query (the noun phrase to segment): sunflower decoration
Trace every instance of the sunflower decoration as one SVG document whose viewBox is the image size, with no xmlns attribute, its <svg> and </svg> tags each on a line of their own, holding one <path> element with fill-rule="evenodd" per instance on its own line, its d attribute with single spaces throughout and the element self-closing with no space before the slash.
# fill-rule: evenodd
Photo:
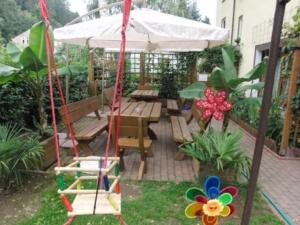
<svg viewBox="0 0 300 225">
<path fill-rule="evenodd" d="M 220 189 L 221 182 L 219 176 L 211 176 L 206 179 L 204 186 L 204 190 L 196 187 L 192 187 L 186 191 L 186 199 L 193 202 L 186 207 L 185 212 L 186 217 L 191 219 L 198 218 L 202 221 L 203 225 L 218 225 L 219 216 L 224 217 L 228 217 L 234 213 L 234 208 L 231 204 L 233 200 L 238 194 L 238 188 L 234 186 L 230 186 Z"/>
</svg>

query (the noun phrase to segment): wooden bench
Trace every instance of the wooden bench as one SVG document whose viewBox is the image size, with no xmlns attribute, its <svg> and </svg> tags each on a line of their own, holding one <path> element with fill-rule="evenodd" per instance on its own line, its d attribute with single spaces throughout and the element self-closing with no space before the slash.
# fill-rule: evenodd
<svg viewBox="0 0 300 225">
<path fill-rule="evenodd" d="M 177 101 L 173 99 L 167 99 L 167 107 L 168 113 L 173 114 L 179 114 L 180 112 L 180 111 Z"/>
<path fill-rule="evenodd" d="M 172 116 L 170 117 L 171 121 L 173 137 L 174 141 L 179 145 L 185 142 L 185 141 L 189 142 L 193 141 L 193 132 L 190 130 L 189 125 L 190 123 L 194 118 L 197 122 L 198 125 L 202 118 L 201 115 L 201 110 L 197 109 L 195 104 L 194 103 L 191 109 L 191 113 L 190 116 L 186 118 L 182 116 Z M 176 161 L 177 160 L 183 160 L 183 159 L 185 155 L 182 151 L 178 151 L 175 156 Z M 207 126 L 209 121 L 207 121 L 203 124 L 200 124 L 197 131 L 204 130 L 205 130 Z"/>
<path fill-rule="evenodd" d="M 104 131 L 107 130 L 108 125 L 107 118 L 101 118 L 98 110 L 101 106 L 100 96 L 93 96 L 77 102 L 71 103 L 67 105 L 69 113 L 70 122 L 75 134 L 75 138 L 78 143 L 78 148 L 86 153 L 90 154 L 94 154 L 94 150 L 89 146 L 90 141 L 91 142 Z M 80 120 L 84 118 L 93 111 L 97 116 L 94 118 L 90 118 L 86 121 L 82 122 Z M 66 119 L 63 107 L 59 107 L 59 111 L 66 125 Z"/>
<path fill-rule="evenodd" d="M 107 104 L 108 104 L 109 108 L 112 108 L 113 98 L 114 90 L 114 86 L 111 87 L 107 88 L 106 87 L 103 91 L 104 99 Z M 122 98 L 122 103 L 128 102 L 130 99 L 131 98 L 123 97 Z M 117 101 L 116 101 L 114 109 L 118 108 L 118 95 L 117 97 Z"/>
</svg>

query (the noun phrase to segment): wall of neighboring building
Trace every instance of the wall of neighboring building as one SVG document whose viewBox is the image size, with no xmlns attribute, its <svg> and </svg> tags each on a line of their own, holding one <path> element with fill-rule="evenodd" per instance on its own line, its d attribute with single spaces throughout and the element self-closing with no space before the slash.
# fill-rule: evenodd
<svg viewBox="0 0 300 225">
<path fill-rule="evenodd" d="M 233 40 L 236 40 L 238 31 L 238 21 L 241 14 L 243 18 L 240 47 L 243 57 L 240 67 L 239 74 L 243 75 L 247 72 L 254 66 L 255 56 L 255 51 L 256 47 L 270 42 L 273 23 L 273 18 L 276 4 L 276 0 L 236 0 L 235 13 L 234 25 L 233 34 Z M 226 28 L 231 30 L 232 27 L 233 9 L 234 0 L 218 0 L 217 7 L 217 25 L 221 27 L 221 22 L 224 17 L 226 17 Z M 291 0 L 287 5 L 285 19 L 285 21 L 291 21 L 292 17 L 295 13 L 298 7 L 300 7 L 300 0 Z"/>
<path fill-rule="evenodd" d="M 29 34 L 30 30 L 28 30 L 23 33 L 17 36 L 12 39 L 12 42 L 20 46 L 25 48 L 26 47 L 29 45 Z"/>
</svg>

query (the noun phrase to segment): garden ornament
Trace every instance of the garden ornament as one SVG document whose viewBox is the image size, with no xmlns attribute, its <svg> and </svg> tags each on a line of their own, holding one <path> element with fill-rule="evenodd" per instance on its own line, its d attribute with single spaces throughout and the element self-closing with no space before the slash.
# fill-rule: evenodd
<svg viewBox="0 0 300 225">
<path fill-rule="evenodd" d="M 224 91 L 214 91 L 214 90 L 210 88 L 206 88 L 204 92 L 204 94 L 206 98 L 206 100 L 202 99 L 196 100 L 196 106 L 201 109 L 203 110 L 202 117 L 206 120 L 210 118 L 212 116 L 217 120 L 223 120 L 224 118 L 224 113 L 231 110 L 232 108 L 232 103 L 227 100 L 228 94 Z"/>
<path fill-rule="evenodd" d="M 219 176 L 211 176 L 206 179 L 204 186 L 204 190 L 196 187 L 189 188 L 186 192 L 186 199 L 193 202 L 187 206 L 185 210 L 185 216 L 191 219 L 197 218 L 202 221 L 203 225 L 219 225 L 219 216 L 224 217 L 228 217 L 234 213 L 234 208 L 231 204 L 233 200 L 238 194 L 238 188 L 234 186 L 229 186 L 222 189 L 220 188 L 221 182 Z"/>
</svg>

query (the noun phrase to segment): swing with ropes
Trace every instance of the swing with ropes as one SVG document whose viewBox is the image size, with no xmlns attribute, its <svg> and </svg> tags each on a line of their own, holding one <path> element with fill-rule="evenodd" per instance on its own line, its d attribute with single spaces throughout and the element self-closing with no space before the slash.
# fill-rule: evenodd
<svg viewBox="0 0 300 225">
<path fill-rule="evenodd" d="M 47 55 L 48 73 L 49 91 L 55 143 L 55 147 L 57 159 L 57 166 L 55 169 L 58 181 L 58 192 L 68 212 L 69 219 L 65 224 L 71 224 L 77 216 L 84 215 L 114 215 L 121 225 L 127 225 L 121 215 L 121 198 L 120 175 L 118 151 L 118 146 L 116 140 L 114 143 L 114 157 L 109 157 L 109 153 L 112 142 L 112 131 L 114 123 L 114 108 L 113 106 L 110 113 L 108 134 L 105 151 L 105 155 L 101 157 L 96 156 L 80 157 L 75 142 L 74 132 L 71 125 L 70 118 L 64 95 L 60 78 L 58 71 L 52 42 L 52 38 L 50 34 L 50 20 L 46 0 L 40 0 L 39 4 L 43 21 L 45 24 L 45 34 Z M 58 131 L 57 127 L 52 76 L 53 72 L 57 82 L 61 102 L 67 127 L 70 137 L 75 157 L 71 163 L 66 166 L 62 165 L 60 154 Z M 121 33 L 122 37 L 114 90 L 112 105 L 117 102 L 117 96 L 119 96 L 118 103 L 119 104 L 116 122 L 116 131 L 115 136 L 117 141 L 120 133 L 120 113 L 122 101 L 123 78 L 124 70 L 125 53 L 126 43 L 126 30 L 130 13 L 132 0 L 124 0 L 123 20 Z M 75 180 L 70 186 L 66 187 L 64 180 L 65 174 L 75 174 Z M 82 183 L 85 181 L 96 181 L 96 188 L 84 189 Z M 69 201 L 69 195 L 75 195 L 73 202 Z"/>
</svg>

